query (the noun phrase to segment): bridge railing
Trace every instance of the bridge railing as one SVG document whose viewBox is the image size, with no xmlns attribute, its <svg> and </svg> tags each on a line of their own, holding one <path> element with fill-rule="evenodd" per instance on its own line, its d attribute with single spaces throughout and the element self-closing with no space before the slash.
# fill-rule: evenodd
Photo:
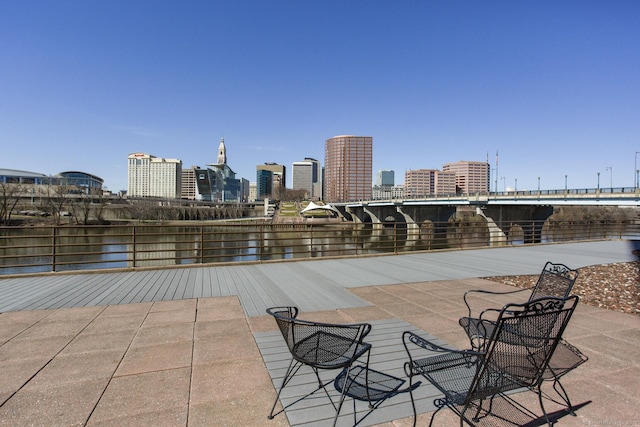
<svg viewBox="0 0 640 427">
<path fill-rule="evenodd" d="M 601 187 L 597 188 L 578 188 L 535 190 L 518 190 L 514 189 L 499 191 L 491 191 L 455 194 L 419 194 L 410 192 L 400 198 L 383 198 L 379 197 L 373 200 L 377 202 L 383 201 L 414 200 L 439 200 L 462 199 L 471 199 L 479 197 L 494 198 L 507 198 L 520 197 L 531 198 L 548 196 L 553 197 L 580 196 L 584 197 L 588 196 L 613 198 L 617 197 L 624 198 L 635 198 L 640 197 L 640 187 Z M 363 201 L 352 201 L 355 203 L 363 203 Z"/>
<path fill-rule="evenodd" d="M 0 275 L 117 268 L 128 269 L 195 264 L 215 264 L 241 262 L 255 262 L 312 258 L 404 253 L 404 252 L 454 249 L 602 239 L 626 239 L 640 241 L 640 221 L 580 221 L 528 222 L 516 224 L 500 223 L 493 230 L 484 222 L 459 222 L 430 223 L 417 228 L 398 223 L 364 224 L 343 223 L 338 225 L 244 223 L 240 224 L 166 225 L 153 224 L 108 226 L 68 226 L 0 227 Z"/>
</svg>

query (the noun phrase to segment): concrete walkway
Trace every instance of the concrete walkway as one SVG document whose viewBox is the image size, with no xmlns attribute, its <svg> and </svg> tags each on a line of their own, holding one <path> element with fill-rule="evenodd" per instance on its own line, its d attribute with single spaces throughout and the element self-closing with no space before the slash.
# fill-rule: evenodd
<svg viewBox="0 0 640 427">
<path fill-rule="evenodd" d="M 39 310 L 8 311 L 0 314 L 0 425 L 181 426 L 275 426 L 290 425 L 285 413 L 270 421 L 265 418 L 275 397 L 275 389 L 254 337 L 275 331 L 274 320 L 264 315 L 249 315 L 237 295 Z M 580 305 L 564 335 L 591 359 L 562 380 L 574 404 L 580 406 L 577 417 L 561 416 L 558 426 L 613 425 L 640 425 L 640 417 L 636 409 L 640 404 L 640 317 Z M 366 304 L 322 310 L 303 310 L 304 318 L 334 322 L 368 322 L 398 319 L 460 348 L 468 346 L 456 319 L 465 313 L 461 295 L 467 290 L 479 288 L 506 290 L 512 288 L 474 277 L 389 283 L 386 276 L 383 283 L 350 287 L 347 292 Z M 575 267 L 610 262 L 611 254 L 588 251 L 582 261 L 545 252 L 546 258 Z M 392 277 L 393 269 L 384 267 L 386 261 L 399 262 L 398 257 L 376 257 L 376 268 Z M 440 274 L 458 274 L 454 261 L 440 258 Z M 411 425 L 408 412 L 380 425 L 391 426 Z M 441 413 L 435 421 L 438 426 L 456 425 L 450 413 Z M 532 393 L 522 393 L 519 397 L 535 410 L 538 401 Z M 505 258 L 495 258 L 485 251 L 485 263 L 506 264 Z M 502 306 L 506 300 L 493 297 L 486 300 L 486 306 Z M 440 256 L 470 256 L 472 251 L 436 254 Z M 299 268 L 299 263 L 283 263 L 281 273 L 286 275 L 286 265 Z M 431 414 L 420 414 L 421 426 Z M 608 261 L 583 263 L 599 257 Z M 547 246 L 556 250 L 566 245 Z M 386 403 L 375 411 L 385 411 Z M 550 405 L 551 412 L 561 408 Z M 538 262 L 537 272 L 545 262 Z M 532 264 L 534 257 L 524 261 Z"/>
</svg>

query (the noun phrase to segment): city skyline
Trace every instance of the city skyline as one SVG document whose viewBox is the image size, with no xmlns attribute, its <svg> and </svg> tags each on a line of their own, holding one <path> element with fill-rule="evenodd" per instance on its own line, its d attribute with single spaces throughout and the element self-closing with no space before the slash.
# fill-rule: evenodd
<svg viewBox="0 0 640 427">
<path fill-rule="evenodd" d="M 579 188 L 634 186 L 634 171 L 640 163 L 640 58 L 637 2 L 519 2 L 499 1 L 483 4 L 426 2 L 411 2 L 400 5 L 381 2 L 329 2 L 314 3 L 244 1 L 228 3 L 153 1 L 90 3 L 70 0 L 54 3 L 30 0 L 0 4 L 0 121 L 1 167 L 50 174 L 74 169 L 98 175 L 113 192 L 127 188 L 126 156 L 137 151 L 182 160 L 185 168 L 215 163 L 219 138 L 227 140 L 229 163 L 239 177 L 253 180 L 256 165 L 272 161 L 289 167 L 304 157 L 324 159 L 324 140 L 338 134 L 371 135 L 374 139 L 372 171 L 394 170 L 399 185 L 407 169 L 440 169 L 446 162 L 487 160 L 493 171 L 499 151 L 498 175 L 491 177 L 491 190 L 516 187 L 521 190 Z"/>
</svg>

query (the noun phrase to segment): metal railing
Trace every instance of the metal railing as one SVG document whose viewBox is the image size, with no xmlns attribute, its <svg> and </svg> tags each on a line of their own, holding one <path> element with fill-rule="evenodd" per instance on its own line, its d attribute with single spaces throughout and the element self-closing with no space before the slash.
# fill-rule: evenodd
<svg viewBox="0 0 640 427">
<path fill-rule="evenodd" d="M 498 223 L 492 228 L 483 222 L 462 222 L 429 223 L 421 226 L 396 223 L 356 225 L 351 223 L 338 225 L 247 223 L 235 224 L 169 225 L 154 224 L 106 226 L 70 226 L 0 227 L 0 275 L 45 272 L 118 268 L 130 269 L 176 265 L 242 262 L 345 256 L 355 256 L 416 251 L 472 248 L 530 243 L 562 242 L 597 239 L 625 239 L 640 240 L 640 221 L 571 221 Z"/>
</svg>

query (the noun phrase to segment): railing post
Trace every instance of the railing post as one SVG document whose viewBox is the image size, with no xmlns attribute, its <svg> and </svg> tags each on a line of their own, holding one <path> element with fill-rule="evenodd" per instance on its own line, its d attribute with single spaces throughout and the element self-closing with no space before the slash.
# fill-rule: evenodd
<svg viewBox="0 0 640 427">
<path fill-rule="evenodd" d="M 394 231 L 394 254 L 397 254 L 398 252 L 397 237 L 398 239 L 397 230 L 397 221 L 394 221 L 393 227 Z"/>
<path fill-rule="evenodd" d="M 132 227 L 132 268 L 136 268 L 136 249 L 137 251 L 136 244 L 136 227 L 134 224 Z"/>
<path fill-rule="evenodd" d="M 201 234 L 200 239 L 201 237 L 200 248 L 200 263 L 203 264 L 204 264 L 204 226 L 201 225 L 200 228 Z"/>
<path fill-rule="evenodd" d="M 53 225 L 52 230 L 52 267 L 51 265 L 52 272 L 56 272 L 56 255 L 57 253 L 56 248 L 57 250 L 56 241 L 56 234 L 57 227 Z"/>
</svg>

